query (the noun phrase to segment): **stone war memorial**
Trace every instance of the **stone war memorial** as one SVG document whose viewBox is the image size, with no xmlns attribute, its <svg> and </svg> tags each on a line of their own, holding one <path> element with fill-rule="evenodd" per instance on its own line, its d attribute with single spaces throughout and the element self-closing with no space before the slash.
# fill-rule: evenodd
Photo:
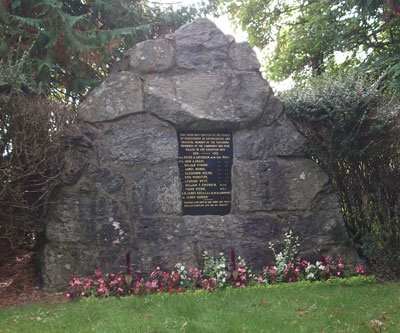
<svg viewBox="0 0 400 333">
<path fill-rule="evenodd" d="M 304 259 L 317 260 L 320 255 L 343 256 L 348 260 L 355 257 L 355 251 L 343 244 L 346 237 L 338 199 L 331 187 L 328 176 L 311 160 L 304 157 L 300 149 L 305 140 L 284 115 L 282 102 L 274 95 L 269 85 L 261 76 L 256 55 L 248 43 L 236 43 L 233 37 L 224 35 L 209 19 L 199 19 L 160 39 L 146 41 L 138 44 L 126 54 L 126 58 L 82 104 L 79 110 L 79 127 L 73 139 L 73 151 L 61 186 L 48 213 L 45 244 L 41 256 L 44 289 L 53 290 L 65 286 L 73 273 L 88 274 L 97 268 L 107 272 L 118 272 L 125 261 L 125 254 L 130 251 L 133 266 L 144 273 L 150 272 L 157 266 L 171 270 L 178 261 L 188 267 L 201 266 L 203 250 L 214 256 L 223 251 L 228 254 L 232 247 L 256 271 L 273 262 L 273 255 L 268 246 L 269 241 L 279 245 L 288 229 L 300 238 L 300 254 Z M 332 228 L 338 230 L 333 238 Z"/>
</svg>

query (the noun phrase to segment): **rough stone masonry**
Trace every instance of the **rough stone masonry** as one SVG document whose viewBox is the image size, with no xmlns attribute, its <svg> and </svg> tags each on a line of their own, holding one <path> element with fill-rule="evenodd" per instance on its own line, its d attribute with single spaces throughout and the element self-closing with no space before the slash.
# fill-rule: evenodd
<svg viewBox="0 0 400 333">
<path fill-rule="evenodd" d="M 284 116 L 282 104 L 260 74 L 257 57 L 248 43 L 236 43 L 233 37 L 224 35 L 209 19 L 198 19 L 162 39 L 150 40 L 138 44 L 126 54 L 126 62 L 91 93 L 79 109 L 80 127 L 62 186 L 48 215 L 45 245 L 42 252 L 42 273 L 45 290 L 53 290 L 65 286 L 73 272 L 88 274 L 97 268 L 110 272 L 116 272 L 124 262 L 125 253 L 131 251 L 132 263 L 145 274 L 159 265 L 165 269 L 172 269 L 177 261 L 192 267 L 201 265 L 201 254 L 205 250 L 214 255 L 222 251 L 228 253 L 232 247 L 255 270 L 273 262 L 272 252 L 268 248 L 269 241 L 278 244 L 289 229 L 299 236 L 302 257 L 315 260 L 321 255 L 354 256 L 354 252 L 332 236 L 331 228 L 341 226 L 341 239 L 346 239 L 338 199 L 331 189 L 328 176 L 314 162 L 302 156 L 301 149 L 304 139 Z M 226 215 L 182 215 L 181 182 L 178 166 L 178 148 L 177 131 L 183 131 L 231 131 L 233 136 L 232 192 L 230 213 Z"/>
</svg>

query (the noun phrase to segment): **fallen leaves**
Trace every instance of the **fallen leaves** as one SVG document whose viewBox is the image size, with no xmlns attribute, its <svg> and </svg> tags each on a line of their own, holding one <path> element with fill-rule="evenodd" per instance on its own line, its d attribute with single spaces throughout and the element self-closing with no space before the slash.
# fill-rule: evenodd
<svg viewBox="0 0 400 333">
<path fill-rule="evenodd" d="M 382 322 L 376 319 L 369 321 L 374 325 L 378 326 L 379 327 L 380 327 L 384 324 Z"/>
<path fill-rule="evenodd" d="M 299 311 L 297 315 L 301 317 L 304 316 L 308 315 L 310 312 L 308 311 L 300 311 L 300 313 Z"/>
<path fill-rule="evenodd" d="M 381 320 L 385 320 L 388 318 L 385 317 L 385 313 L 387 312 L 382 312 L 382 315 L 379 317 L 377 318 Z"/>
</svg>

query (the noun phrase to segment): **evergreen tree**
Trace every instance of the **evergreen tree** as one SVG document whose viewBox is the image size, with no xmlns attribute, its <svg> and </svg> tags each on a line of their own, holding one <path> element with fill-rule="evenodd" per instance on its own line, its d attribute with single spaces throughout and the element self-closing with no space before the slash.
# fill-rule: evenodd
<svg viewBox="0 0 400 333">
<path fill-rule="evenodd" d="M 131 0 L 0 0 L 0 64 L 4 66 L 15 63 L 24 56 L 29 59 L 24 70 L 43 86 L 46 92 L 65 102 L 80 101 L 87 91 L 99 83 L 107 73 L 111 64 L 119 60 L 123 52 L 138 42 L 149 38 L 153 38 L 175 29 L 195 17 L 198 13 L 197 9 L 184 7 L 177 11 L 151 6 L 144 0 L 137 1 Z"/>
</svg>

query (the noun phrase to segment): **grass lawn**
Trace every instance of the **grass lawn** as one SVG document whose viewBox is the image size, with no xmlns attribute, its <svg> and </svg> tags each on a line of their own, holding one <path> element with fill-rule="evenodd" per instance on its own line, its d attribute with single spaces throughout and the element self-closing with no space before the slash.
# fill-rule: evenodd
<svg viewBox="0 0 400 333">
<path fill-rule="evenodd" d="M 400 332 L 400 283 L 375 284 L 364 280 L 358 279 L 348 282 L 336 281 L 321 283 L 303 283 L 281 284 L 277 286 L 261 286 L 212 292 L 203 291 L 189 292 L 182 294 L 158 294 L 141 297 L 109 298 L 102 301 L 93 298 L 61 304 L 36 304 L 0 310 L 0 332 L 176 332 L 180 331 L 197 332 Z"/>
</svg>

